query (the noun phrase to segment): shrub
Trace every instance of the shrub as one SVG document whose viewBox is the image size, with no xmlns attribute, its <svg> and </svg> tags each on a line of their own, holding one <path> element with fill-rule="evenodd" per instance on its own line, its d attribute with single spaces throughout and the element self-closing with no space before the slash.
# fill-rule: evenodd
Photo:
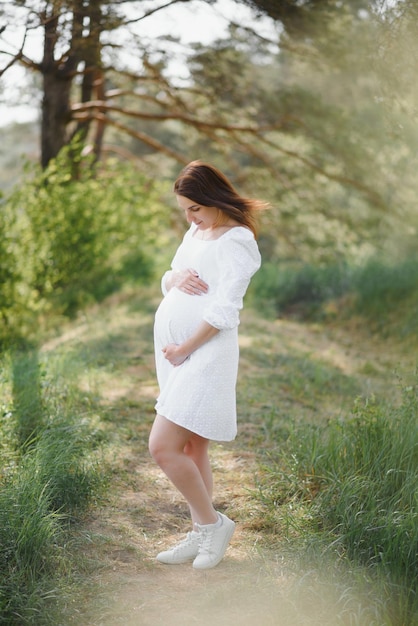
<svg viewBox="0 0 418 626">
<path fill-rule="evenodd" d="M 16 188 L 4 204 L 0 238 L 0 252 L 4 252 L 0 262 L 0 342 L 11 335 L 28 337 L 36 331 L 39 320 L 48 315 L 73 315 L 79 308 L 102 298 L 121 286 L 124 280 L 146 281 L 152 275 L 155 244 L 163 212 L 161 197 L 165 189 L 163 184 L 158 187 L 150 180 L 140 175 L 131 165 L 109 162 L 96 169 L 81 161 L 77 181 L 72 176 L 72 165 L 65 150 L 45 170 L 28 172 L 25 182 Z"/>
</svg>

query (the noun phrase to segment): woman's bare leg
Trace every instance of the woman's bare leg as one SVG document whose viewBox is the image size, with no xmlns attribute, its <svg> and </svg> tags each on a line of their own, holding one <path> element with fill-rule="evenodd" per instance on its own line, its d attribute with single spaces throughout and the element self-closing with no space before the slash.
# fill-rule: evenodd
<svg viewBox="0 0 418 626">
<path fill-rule="evenodd" d="M 193 433 L 184 448 L 185 454 L 191 458 L 197 467 L 205 485 L 209 497 L 212 502 L 213 488 L 213 476 L 208 453 L 210 441 L 198 435 Z M 193 527 L 195 523 L 200 523 L 196 512 L 191 506 L 190 509 Z"/>
<path fill-rule="evenodd" d="M 218 516 L 212 504 L 211 492 L 212 488 L 211 472 L 208 471 L 207 445 L 201 442 L 194 441 L 193 433 L 171 422 L 162 416 L 157 415 L 150 434 L 149 447 L 151 455 L 177 489 L 182 493 L 189 505 L 192 514 L 193 522 L 205 525 L 214 523 L 218 520 Z M 201 452 L 206 449 L 205 454 Z"/>
</svg>

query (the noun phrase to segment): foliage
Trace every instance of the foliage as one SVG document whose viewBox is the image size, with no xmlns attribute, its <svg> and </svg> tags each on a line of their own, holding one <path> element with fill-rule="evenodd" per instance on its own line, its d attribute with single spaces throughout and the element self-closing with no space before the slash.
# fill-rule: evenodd
<svg viewBox="0 0 418 626">
<path fill-rule="evenodd" d="M 281 22 L 289 35 L 298 38 L 317 37 L 319 32 L 327 29 L 328 23 L 334 17 L 336 12 L 341 9 L 341 4 L 336 0 L 306 0 L 302 3 L 298 0 L 286 0 L 286 2 L 277 2 L 273 0 L 243 0 L 247 3 L 257 8 L 258 11 L 266 13 L 276 20 Z M 346 9 L 356 14 L 363 10 L 364 12 L 379 4 L 380 0 L 351 0 Z"/>
<path fill-rule="evenodd" d="M 14 246 L 13 238 L 11 234 L 16 224 L 16 217 L 9 212 L 5 210 L 0 212 L 0 322 L 7 322 L 8 315 L 8 311 L 13 308 L 17 295 L 17 285 L 21 279 L 21 273 L 18 267 L 18 256 Z"/>
<path fill-rule="evenodd" d="M 380 65 L 374 61 L 376 40 L 383 36 L 379 21 L 370 15 L 364 19 L 341 5 L 341 11 L 336 7 L 326 35 L 298 45 L 284 36 L 278 53 L 272 46 L 260 46 L 258 39 L 237 26 L 230 31 L 231 41 L 215 40 L 210 48 L 196 44 L 188 62 L 193 85 L 181 92 L 189 110 L 197 105 L 212 125 L 187 133 L 185 141 L 190 153 L 201 154 L 220 163 L 246 191 L 270 200 L 272 207 L 262 218 L 262 231 L 274 237 L 276 244 L 273 253 L 276 258 L 290 258 L 296 261 L 328 263 L 335 259 L 364 260 L 374 249 L 397 250 L 401 247 L 413 249 L 417 224 L 415 207 L 416 187 L 416 126 L 410 117 L 393 106 L 382 95 L 387 86 Z M 409 93 L 401 110 L 413 101 L 413 94 Z M 217 88 L 220 83 L 228 86 L 221 91 Z"/>
<path fill-rule="evenodd" d="M 0 341 L 21 335 L 30 337 L 43 315 L 73 315 L 82 305 L 99 300 L 128 280 L 147 280 L 153 272 L 153 253 L 156 244 L 159 220 L 164 212 L 159 198 L 164 192 L 164 183 L 157 188 L 153 181 L 139 175 L 134 168 L 109 161 L 103 167 L 92 170 L 84 158 L 80 158 L 77 181 L 73 177 L 73 163 L 64 151 L 45 171 L 30 172 L 25 182 L 17 187 L 4 204 L 1 218 L 3 225 L 0 235 L 0 247 L 4 252 L 1 258 L 0 270 L 3 274 L 0 292 L 0 309 L 3 321 L 0 333 Z"/>
<path fill-rule="evenodd" d="M 170 5 L 153 6 L 147 14 L 142 3 L 136 3 L 127 21 L 119 6 L 112 2 L 84 3 L 84 29 L 77 29 L 80 18 L 72 2 L 65 6 L 65 13 L 58 18 L 59 5 L 52 6 L 48 27 L 55 23 L 57 44 L 70 50 L 64 64 L 59 53 L 51 64 L 33 63 L 34 71 L 47 67 L 58 73 L 55 88 L 62 86 L 62 70 L 75 85 L 70 95 L 74 102 L 60 108 L 61 126 L 67 127 L 66 143 L 78 127 L 80 140 L 93 148 L 95 158 L 110 151 L 123 157 L 136 155 L 141 170 L 172 179 L 179 166 L 196 157 L 213 160 L 224 169 L 244 192 L 270 201 L 273 209 L 264 215 L 262 229 L 276 240 L 274 256 L 309 263 L 328 263 L 336 259 L 367 258 L 373 250 L 413 249 L 418 225 L 415 207 L 418 139 L 415 120 L 417 93 L 413 76 L 416 47 L 416 9 L 411 1 L 387 5 L 383 0 L 359 0 L 349 3 L 316 1 L 280 3 L 246 0 L 246 4 L 268 14 L 280 24 L 264 37 L 255 19 L 253 29 L 232 21 L 227 38 L 215 39 L 208 45 L 197 43 L 188 46 L 187 60 L 181 81 L 170 64 L 171 38 L 166 49 L 135 35 L 135 25 L 156 12 L 170 10 Z M 111 42 L 123 34 L 129 54 L 129 62 Z M 36 4 L 30 27 L 43 29 Z M 108 44 L 102 49 L 97 33 L 101 28 Z M 30 5 L 18 9 L 24 24 Z M 102 12 L 102 20 L 94 20 L 95 11 Z M 51 132 L 52 122 L 42 127 Z"/>
</svg>

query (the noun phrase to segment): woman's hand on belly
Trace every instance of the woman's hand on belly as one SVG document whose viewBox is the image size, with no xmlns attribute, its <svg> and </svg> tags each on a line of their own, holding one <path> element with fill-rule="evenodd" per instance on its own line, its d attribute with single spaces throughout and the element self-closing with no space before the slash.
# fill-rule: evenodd
<svg viewBox="0 0 418 626">
<path fill-rule="evenodd" d="M 184 352 L 184 350 L 182 350 L 182 346 L 175 344 L 171 343 L 164 347 L 162 351 L 166 359 L 174 366 L 179 366 L 188 358 L 189 354 Z"/>
<path fill-rule="evenodd" d="M 167 288 L 177 287 L 181 291 L 189 295 L 200 295 L 208 293 L 208 286 L 206 282 L 202 280 L 194 269 L 186 269 L 184 270 L 174 270 L 166 283 Z"/>
<path fill-rule="evenodd" d="M 165 357 L 174 367 L 180 365 L 196 350 L 219 333 L 219 329 L 215 328 L 205 321 L 203 319 L 193 334 L 180 345 L 172 343 L 166 345 L 162 350 Z"/>
</svg>

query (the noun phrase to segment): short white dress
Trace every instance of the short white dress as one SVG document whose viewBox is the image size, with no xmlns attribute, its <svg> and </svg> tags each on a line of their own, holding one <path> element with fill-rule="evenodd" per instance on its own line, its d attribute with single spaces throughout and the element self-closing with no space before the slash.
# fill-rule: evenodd
<svg viewBox="0 0 418 626">
<path fill-rule="evenodd" d="M 156 370 L 160 393 L 155 408 L 157 413 L 171 421 L 207 439 L 218 441 L 232 441 L 237 435 L 236 388 L 239 352 L 238 339 L 239 312 L 243 305 L 243 299 L 251 278 L 260 266 L 261 258 L 255 238 L 249 229 L 239 226 L 233 227 L 216 240 L 203 240 L 193 236 L 197 228 L 193 223 L 187 232 L 172 261 L 171 268 L 162 278 L 162 290 L 164 297 L 155 315 L 154 336 Z M 179 366 L 173 367 L 162 353 L 162 348 L 170 343 L 180 344 L 192 335 L 203 319 L 221 331 L 196 350 Z M 208 293 L 201 295 L 188 295 L 174 287 L 167 292 L 164 281 L 172 270 L 194 269 L 209 286 Z"/>
</svg>

